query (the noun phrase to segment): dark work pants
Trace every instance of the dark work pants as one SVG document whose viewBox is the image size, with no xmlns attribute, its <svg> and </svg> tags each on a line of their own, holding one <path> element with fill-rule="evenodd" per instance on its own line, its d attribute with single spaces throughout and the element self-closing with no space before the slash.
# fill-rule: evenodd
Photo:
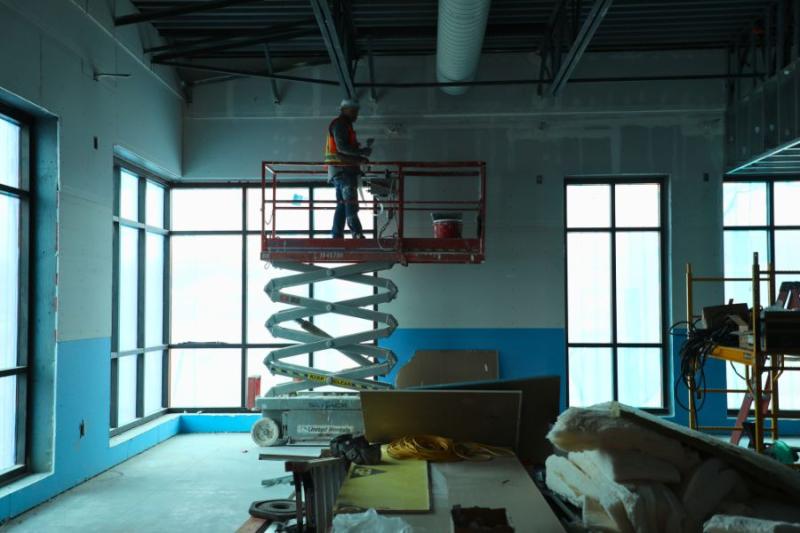
<svg viewBox="0 0 800 533">
<path fill-rule="evenodd" d="M 358 216 L 358 206 L 357 177 L 353 175 L 343 174 L 333 178 L 333 184 L 336 188 L 336 199 L 337 203 L 334 215 L 332 233 L 333 238 L 344 238 L 344 234 L 345 220 L 354 237 L 363 234 L 362 226 Z"/>
</svg>

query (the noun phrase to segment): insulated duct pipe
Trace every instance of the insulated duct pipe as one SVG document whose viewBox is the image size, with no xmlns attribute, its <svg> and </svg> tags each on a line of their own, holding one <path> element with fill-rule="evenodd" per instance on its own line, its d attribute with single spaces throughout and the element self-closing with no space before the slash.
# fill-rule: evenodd
<svg viewBox="0 0 800 533">
<path fill-rule="evenodd" d="M 439 0 L 437 40 L 437 81 L 442 82 L 473 81 L 478 68 L 491 0 Z M 461 95 L 467 91 L 468 86 L 447 86 L 441 88 L 443 92 L 452 95 Z"/>
</svg>

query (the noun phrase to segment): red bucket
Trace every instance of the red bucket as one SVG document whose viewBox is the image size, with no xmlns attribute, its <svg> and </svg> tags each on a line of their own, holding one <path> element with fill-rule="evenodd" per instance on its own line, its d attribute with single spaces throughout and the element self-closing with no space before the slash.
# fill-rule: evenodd
<svg viewBox="0 0 800 533">
<path fill-rule="evenodd" d="M 458 219 L 437 219 L 433 221 L 434 233 L 435 238 L 440 239 L 454 239 L 462 237 L 462 226 L 463 228 L 462 220 Z"/>
</svg>

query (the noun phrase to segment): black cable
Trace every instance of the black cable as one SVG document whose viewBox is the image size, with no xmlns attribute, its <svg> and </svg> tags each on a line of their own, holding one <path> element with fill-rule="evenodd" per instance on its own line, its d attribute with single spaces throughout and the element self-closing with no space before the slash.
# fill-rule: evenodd
<svg viewBox="0 0 800 533">
<path fill-rule="evenodd" d="M 708 358 L 715 347 L 722 343 L 736 328 L 729 320 L 714 329 L 706 329 L 698 328 L 699 319 L 693 322 L 681 321 L 674 324 L 669 328 L 669 334 L 674 337 L 678 335 L 675 330 L 684 325 L 687 329 L 686 339 L 680 349 L 680 371 L 675 381 L 674 388 L 676 403 L 685 410 L 689 410 L 687 406 L 681 401 L 679 391 L 679 384 L 683 383 L 688 390 L 697 397 L 696 408 L 698 412 L 703 408 L 706 397 L 706 386 L 705 365 Z"/>
</svg>

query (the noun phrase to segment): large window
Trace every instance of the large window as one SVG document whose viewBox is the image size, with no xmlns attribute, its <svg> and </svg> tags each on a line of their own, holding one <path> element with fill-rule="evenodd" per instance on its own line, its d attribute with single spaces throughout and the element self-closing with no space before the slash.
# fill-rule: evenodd
<svg viewBox="0 0 800 533">
<path fill-rule="evenodd" d="M 176 184 L 171 191 L 171 321 L 169 407 L 178 409 L 229 410 L 244 409 L 246 400 L 246 377 L 260 375 L 262 394 L 273 385 L 290 379 L 270 374 L 262 362 L 271 349 L 286 345 L 285 340 L 274 338 L 265 327 L 267 318 L 285 305 L 271 302 L 263 290 L 272 276 L 291 273 L 276 271 L 260 259 L 261 189 L 256 186 Z M 333 204 L 323 203 L 336 201 L 334 188 L 322 185 L 307 185 L 283 186 L 277 190 L 278 206 L 299 208 L 279 211 L 277 228 L 284 236 L 329 238 Z M 328 280 L 311 288 L 303 287 L 293 290 L 299 295 L 341 300 L 362 295 L 362 286 L 339 280 Z M 351 366 L 351 361 L 337 352 L 295 357 L 291 362 L 331 370 Z M 356 328 L 373 328 L 372 323 L 353 324 L 353 320 L 330 315 L 316 318 L 315 325 L 338 335 Z M 361 219 L 368 234 L 374 226 L 373 218 L 362 211 Z M 298 209 L 307 206 L 313 201 L 314 210 Z"/>
<path fill-rule="evenodd" d="M 592 179 L 566 179 L 567 360 L 569 405 L 580 406 L 613 400 L 639 407 L 660 409 L 665 407 L 664 288 L 663 180 L 653 179 Z"/>
<path fill-rule="evenodd" d="M 28 396 L 27 386 L 29 382 L 28 359 L 28 289 L 30 189 L 28 166 L 28 129 L 26 125 L 0 113 L 0 481 L 16 476 L 26 468 L 26 400 Z"/>
<path fill-rule="evenodd" d="M 112 337 L 110 426 L 113 435 L 163 413 L 166 406 L 165 370 L 167 358 L 165 300 L 169 266 L 165 261 L 169 244 L 167 236 L 168 205 L 166 190 L 160 181 L 144 172 L 122 165 L 115 167 L 116 196 L 114 223 L 114 295 Z"/>
<path fill-rule="evenodd" d="M 800 180 L 794 179 L 747 178 L 747 180 L 729 179 L 723 184 L 724 268 L 725 277 L 750 277 L 752 272 L 753 252 L 758 252 L 762 270 L 766 270 L 768 263 L 773 263 L 777 271 L 800 271 L 800 192 Z M 779 403 L 782 410 L 800 410 L 800 371 L 786 371 L 780 379 Z M 750 282 L 725 282 L 725 298 L 752 305 L 752 286 Z M 727 366 L 727 377 L 729 388 L 744 389 L 744 368 L 740 365 L 732 363 Z M 728 408 L 736 410 L 740 408 L 743 394 L 728 394 Z M 781 281 L 797 281 L 800 276 L 777 275 L 776 280 L 776 289 L 780 288 Z M 760 305 L 769 305 L 767 284 L 762 283 Z"/>
</svg>

